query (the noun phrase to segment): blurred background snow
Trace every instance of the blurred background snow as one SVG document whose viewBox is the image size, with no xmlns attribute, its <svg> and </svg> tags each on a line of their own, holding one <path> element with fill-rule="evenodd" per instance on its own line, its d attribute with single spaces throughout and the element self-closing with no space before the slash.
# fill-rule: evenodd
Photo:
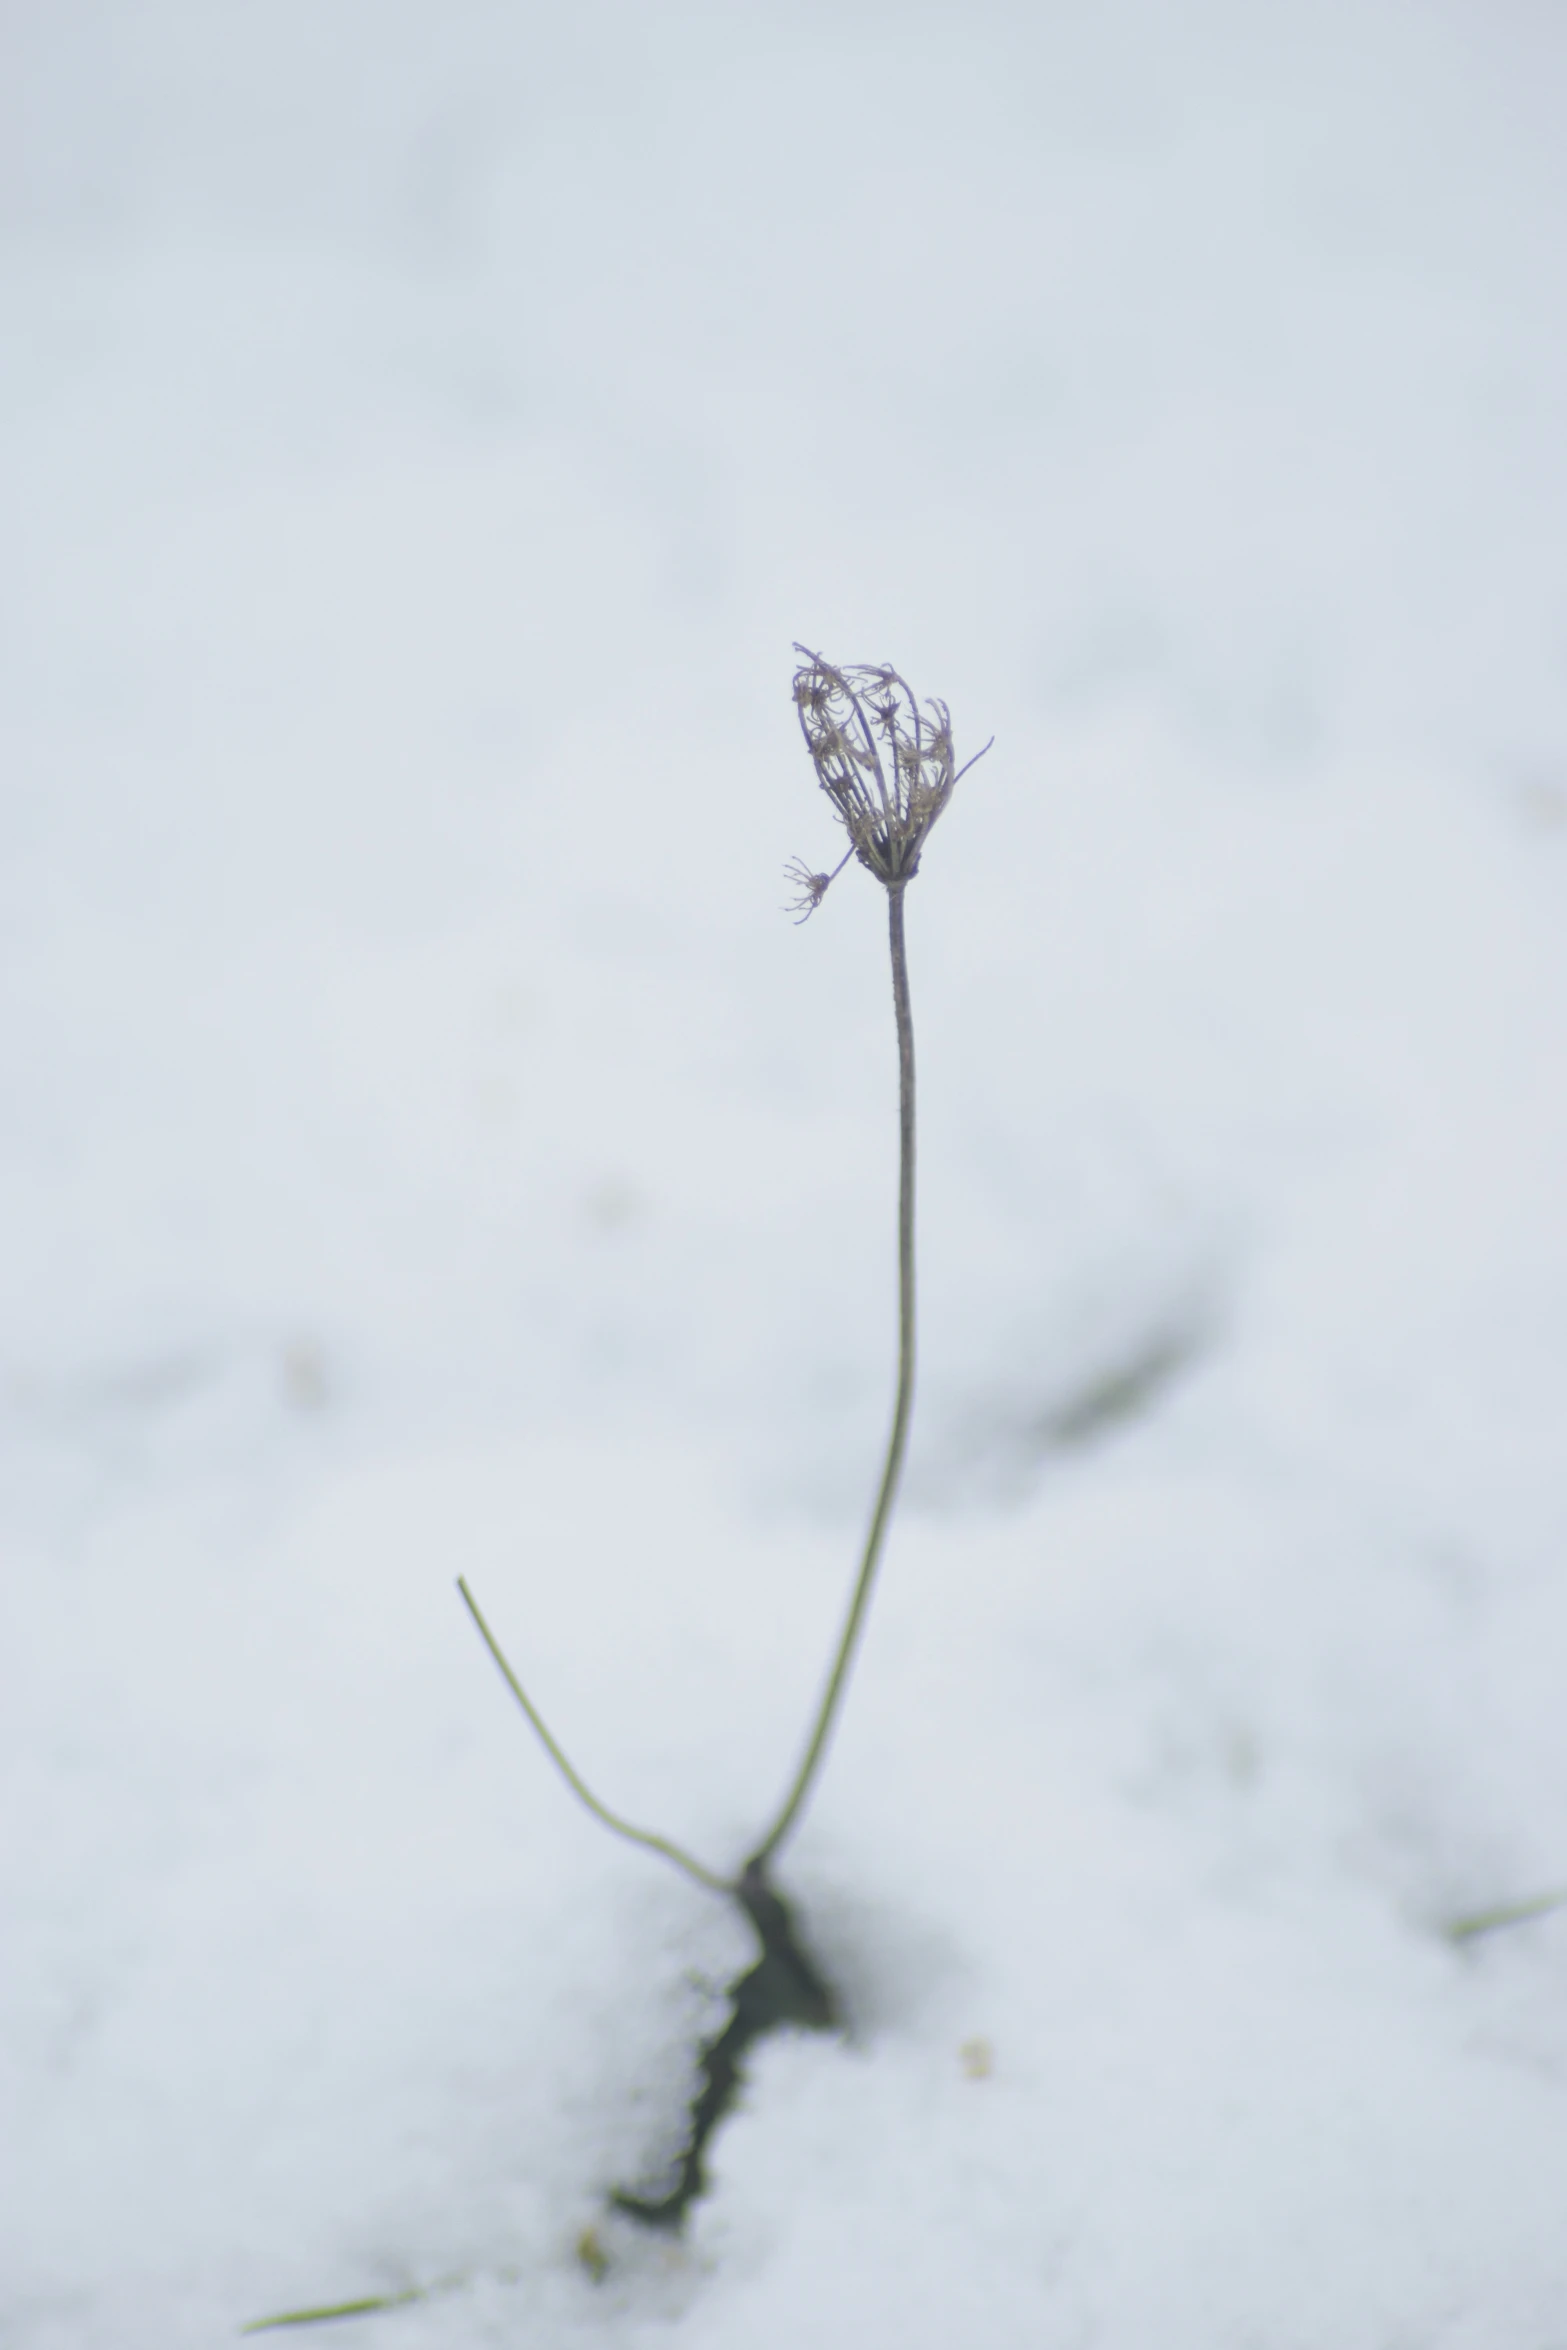
<svg viewBox="0 0 1567 2350">
<path fill-rule="evenodd" d="M 195 2350 L 266 2310 L 460 2276 L 447 2295 L 360 2324 L 365 2348 L 536 2340 L 1067 2350 L 1547 2350 L 1566 2341 L 1567 1917 L 1452 1948 L 1444 1920 L 1567 1882 L 1563 1421 L 1567 1416 L 1567 482 L 1565 19 L 1531 4 L 702 5 L 10 0 L 0 74 L 3 1254 L 6 2249 L 0 2339 L 33 2350 Z M 909 1495 L 842 1738 L 786 1875 L 853 2016 L 852 2043 L 770 2047 L 680 2254 L 614 2233 L 597 2283 L 573 2246 L 676 2132 L 690 2049 L 744 1948 L 727 1915 L 589 1827 L 532 1750 L 450 1589 L 465 1572 L 569 1745 L 609 1798 L 727 1864 L 781 1792 L 848 1575 L 889 1399 L 893 1068 L 880 903 L 852 873 L 797 932 L 779 869 L 834 853 L 787 699 L 795 637 L 841 660 L 894 660 L 992 754 L 961 787 L 909 902 L 923 1115 L 924 1377 Z"/>
</svg>

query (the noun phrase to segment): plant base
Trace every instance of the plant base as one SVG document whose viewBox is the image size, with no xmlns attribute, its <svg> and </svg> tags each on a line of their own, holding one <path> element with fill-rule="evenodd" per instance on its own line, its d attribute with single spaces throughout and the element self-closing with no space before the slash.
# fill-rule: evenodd
<svg viewBox="0 0 1567 2350">
<path fill-rule="evenodd" d="M 702 2048 L 699 2058 L 701 2085 L 691 2104 L 689 2133 L 668 2193 L 654 2198 L 615 2190 L 610 2199 L 613 2208 L 647 2227 L 669 2233 L 680 2231 L 689 2207 L 706 2189 L 705 2151 L 712 2134 L 732 2106 L 743 2077 L 744 2060 L 753 2044 L 773 2031 L 790 2026 L 813 2030 L 832 2030 L 838 2021 L 832 1994 L 798 1940 L 789 1908 L 768 1882 L 764 1866 L 752 1862 L 735 1884 L 732 1894 L 752 1924 L 762 1948 L 758 1962 L 729 1985 L 731 2016 L 725 2028 Z"/>
</svg>

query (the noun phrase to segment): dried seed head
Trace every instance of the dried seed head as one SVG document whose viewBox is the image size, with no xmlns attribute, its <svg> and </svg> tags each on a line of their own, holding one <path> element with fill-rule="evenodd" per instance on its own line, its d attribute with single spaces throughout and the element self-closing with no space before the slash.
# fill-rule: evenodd
<svg viewBox="0 0 1567 2350">
<path fill-rule="evenodd" d="M 784 870 L 786 879 L 797 888 L 800 893 L 785 910 L 795 914 L 799 921 L 805 921 L 820 904 L 833 877 L 829 874 L 812 872 L 802 859 L 791 860 Z"/>
<path fill-rule="evenodd" d="M 901 888 L 916 872 L 925 839 L 946 804 L 962 770 L 955 770 L 949 711 L 936 699 L 920 705 L 902 677 L 888 665 L 836 668 L 798 644 L 803 660 L 793 679 L 793 692 L 801 727 L 821 784 L 848 830 L 852 854 L 889 888 Z M 790 871 L 805 885 L 802 920 L 818 905 L 829 880 L 800 867 Z"/>
</svg>

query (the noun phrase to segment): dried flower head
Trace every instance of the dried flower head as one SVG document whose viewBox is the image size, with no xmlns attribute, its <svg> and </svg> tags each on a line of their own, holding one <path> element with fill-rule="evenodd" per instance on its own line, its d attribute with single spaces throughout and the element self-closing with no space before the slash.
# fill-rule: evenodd
<svg viewBox="0 0 1567 2350">
<path fill-rule="evenodd" d="M 799 892 L 786 909 L 797 916 L 797 921 L 805 921 L 819 905 L 835 875 L 812 871 L 802 859 L 795 858 L 784 869 L 785 877 Z"/>
<path fill-rule="evenodd" d="M 836 668 L 802 645 L 794 647 L 804 657 L 792 685 L 801 728 L 820 782 L 849 832 L 851 854 L 889 888 L 900 889 L 915 873 L 926 837 L 945 807 L 964 768 L 955 770 L 949 711 L 941 700 L 919 703 L 903 677 L 888 665 Z M 819 904 L 830 879 L 801 868 L 790 872 L 803 881 L 802 920 Z"/>
</svg>

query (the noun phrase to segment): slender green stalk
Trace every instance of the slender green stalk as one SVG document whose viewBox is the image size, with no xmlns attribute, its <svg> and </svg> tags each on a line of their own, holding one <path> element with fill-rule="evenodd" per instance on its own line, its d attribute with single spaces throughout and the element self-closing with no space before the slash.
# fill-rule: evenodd
<svg viewBox="0 0 1567 2350">
<path fill-rule="evenodd" d="M 1499 1906 L 1452 1920 L 1446 1930 L 1449 1940 L 1460 1943 L 1503 1928 L 1535 1921 L 1567 1906 L 1567 1889 Z"/>
<path fill-rule="evenodd" d="M 670 1840 L 626 1822 L 602 1803 L 584 1783 L 554 1738 L 513 1671 L 487 1623 L 463 1576 L 457 1577 L 457 1587 L 496 1664 L 545 1749 L 570 1788 L 596 1818 L 618 1836 L 662 1855 L 699 1883 L 712 1890 L 727 1893 L 733 1889 L 731 1881 L 710 1870 Z"/>
<path fill-rule="evenodd" d="M 363 2297 L 337 2304 L 312 2307 L 281 2313 L 248 2323 L 238 2330 L 245 2335 L 284 2328 L 309 2326 L 400 2307 L 428 2298 L 432 2288 L 413 2288 L 390 2295 Z"/>
<path fill-rule="evenodd" d="M 916 1342 L 914 1230 L 916 1158 L 915 1063 L 904 926 L 904 883 L 896 882 L 888 886 L 889 932 L 893 995 L 898 1040 L 900 1116 L 898 1256 L 899 1327 L 897 1385 L 887 1451 L 866 1540 L 846 1618 L 804 1754 L 779 1815 L 748 1863 L 748 1869 L 762 1870 L 795 1826 L 821 1767 L 862 1631 L 903 1468 L 914 1393 Z"/>
<path fill-rule="evenodd" d="M 449 2274 L 424 2286 L 414 2286 L 382 2295 L 367 2295 L 328 2305 L 318 2305 L 277 2313 L 250 2322 L 237 2329 L 244 2336 L 278 2329 L 312 2326 L 403 2307 L 457 2291 L 472 2283 L 480 2272 L 467 2271 Z M 516 2272 L 498 2271 L 504 2281 Z"/>
</svg>

